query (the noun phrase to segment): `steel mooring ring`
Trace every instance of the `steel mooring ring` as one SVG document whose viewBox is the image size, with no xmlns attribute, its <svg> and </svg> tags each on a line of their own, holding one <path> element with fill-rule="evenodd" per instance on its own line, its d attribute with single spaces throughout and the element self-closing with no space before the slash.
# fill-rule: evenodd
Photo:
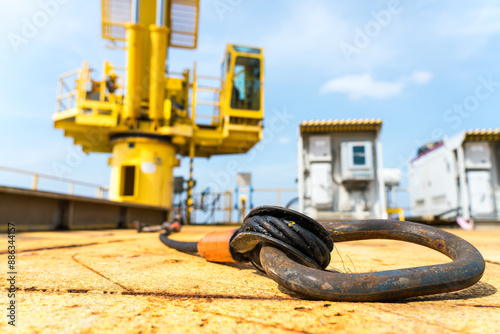
<svg viewBox="0 0 500 334">
<path fill-rule="evenodd" d="M 367 273 L 338 273 L 311 268 L 300 264 L 287 257 L 283 251 L 269 244 L 264 245 L 260 253 L 260 261 L 265 272 L 274 280 L 281 285 L 299 294 L 318 299 L 337 301 L 383 301 L 455 291 L 469 287 L 479 281 L 485 269 L 485 262 L 478 250 L 468 242 L 457 236 L 434 227 L 410 222 L 390 220 L 366 220 L 351 222 L 334 222 L 320 224 L 328 231 L 334 242 L 350 241 L 372 239 L 393 239 L 418 244 L 438 251 L 451 258 L 452 262 L 443 264 Z"/>
</svg>

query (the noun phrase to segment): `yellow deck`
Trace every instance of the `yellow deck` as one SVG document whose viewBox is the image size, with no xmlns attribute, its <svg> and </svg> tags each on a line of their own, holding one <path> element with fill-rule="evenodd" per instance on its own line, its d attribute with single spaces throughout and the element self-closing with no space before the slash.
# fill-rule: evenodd
<svg viewBox="0 0 500 334">
<path fill-rule="evenodd" d="M 208 263 L 201 257 L 182 253 L 168 248 L 161 244 L 156 234 L 139 234 L 131 230 L 98 231 L 21 233 L 17 235 L 18 262 L 17 303 L 18 307 L 16 332 L 8 325 L 4 314 L 0 323 L 0 332 L 33 333 L 187 333 L 332 333 L 336 332 L 359 333 L 494 333 L 500 330 L 500 298 L 497 290 L 500 286 L 500 231 L 452 231 L 475 245 L 486 259 L 486 271 L 480 282 L 467 290 L 391 303 L 355 303 L 305 300 L 281 287 L 248 264 L 228 265 Z M 395 241 L 374 240 L 336 244 L 331 266 L 344 271 L 362 272 L 448 262 L 444 255 L 420 246 Z M 198 240 L 207 232 L 221 227 L 189 226 L 173 237 L 179 240 Z M 3 253 L 0 308 L 6 313 L 7 297 L 5 274 L 7 258 Z M 1 252 L 5 253 L 7 242 L 5 236 Z"/>
</svg>

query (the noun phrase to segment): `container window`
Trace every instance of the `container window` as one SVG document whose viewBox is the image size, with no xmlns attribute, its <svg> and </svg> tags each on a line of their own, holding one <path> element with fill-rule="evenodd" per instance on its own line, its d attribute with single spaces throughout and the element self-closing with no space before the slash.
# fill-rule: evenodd
<svg viewBox="0 0 500 334">
<path fill-rule="evenodd" d="M 353 165 L 356 166 L 365 166 L 366 164 L 365 146 L 363 145 L 359 145 L 361 146 L 353 146 Z"/>
</svg>

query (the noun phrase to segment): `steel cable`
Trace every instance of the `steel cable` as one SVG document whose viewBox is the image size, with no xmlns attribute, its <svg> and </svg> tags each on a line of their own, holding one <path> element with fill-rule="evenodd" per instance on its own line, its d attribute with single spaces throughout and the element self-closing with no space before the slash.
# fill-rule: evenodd
<svg viewBox="0 0 500 334">
<path fill-rule="evenodd" d="M 173 240 L 169 238 L 167 234 L 160 234 L 159 238 L 162 243 L 169 247 L 177 250 L 183 252 L 195 253 L 198 252 L 197 245 L 198 247 L 198 242 L 188 242 Z"/>
<path fill-rule="evenodd" d="M 324 268 L 329 264 L 330 258 L 330 251 L 328 248 L 327 243 L 318 236 L 309 231 L 304 227 L 291 220 L 283 218 L 278 218 L 267 215 L 249 217 L 243 224 L 240 230 L 242 232 L 252 232 L 264 235 L 280 241 L 313 259 L 317 266 Z M 287 251 L 287 249 L 282 250 Z"/>
</svg>

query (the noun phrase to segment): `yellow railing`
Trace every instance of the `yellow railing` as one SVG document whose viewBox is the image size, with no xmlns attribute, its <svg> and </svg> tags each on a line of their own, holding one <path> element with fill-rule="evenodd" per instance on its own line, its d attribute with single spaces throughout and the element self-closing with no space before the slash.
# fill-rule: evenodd
<svg viewBox="0 0 500 334">
<path fill-rule="evenodd" d="M 401 208 L 387 208 L 386 210 L 389 216 L 391 216 L 393 214 L 397 214 L 400 221 L 404 221 L 405 219 L 404 210 Z"/>
<path fill-rule="evenodd" d="M 61 112 L 73 109 L 78 109 L 82 114 L 93 115 L 114 115 L 117 111 L 117 105 L 121 105 L 123 101 L 123 76 L 115 73 L 115 68 L 109 63 L 105 61 L 102 81 L 95 81 L 91 79 L 91 70 L 87 62 L 83 62 L 81 69 L 72 71 L 64 74 L 59 77 L 59 81 L 57 99 L 57 112 Z M 106 80 L 111 75 L 115 76 L 116 90 L 113 94 L 107 92 Z"/>
<path fill-rule="evenodd" d="M 191 105 L 191 117 L 197 125 L 207 125 L 217 126 L 222 124 L 222 115 L 220 111 L 220 98 L 222 79 L 218 77 L 204 76 L 197 75 L 196 70 L 196 63 L 194 67 L 192 88 Z M 198 106 L 211 106 L 211 113 L 198 113 Z M 212 94 L 212 100 L 203 100 L 198 97 L 198 92 L 208 94 Z M 210 83 L 210 86 L 200 85 L 199 80 Z M 202 119 L 209 120 L 207 124 L 207 121 L 197 121 L 197 119 Z"/>
<path fill-rule="evenodd" d="M 71 109 L 76 108 L 77 102 L 77 91 L 76 86 L 81 74 L 81 70 L 79 69 L 64 74 L 59 77 L 58 91 L 57 96 L 57 103 L 56 112 L 60 112 Z"/>
</svg>

